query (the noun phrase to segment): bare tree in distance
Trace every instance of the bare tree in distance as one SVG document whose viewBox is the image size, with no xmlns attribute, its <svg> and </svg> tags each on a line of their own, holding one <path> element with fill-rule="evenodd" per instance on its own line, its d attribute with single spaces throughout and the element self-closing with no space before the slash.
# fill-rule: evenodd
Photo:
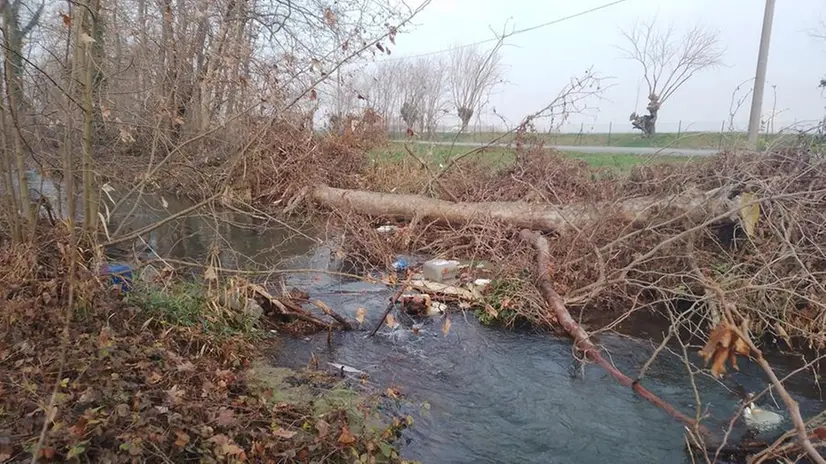
<svg viewBox="0 0 826 464">
<path fill-rule="evenodd" d="M 421 87 L 421 93 L 422 131 L 427 133 L 431 136 L 436 132 L 439 120 L 443 114 L 447 112 L 446 64 L 443 60 L 436 58 L 421 58 L 415 62 L 413 76 L 418 79 Z"/>
<path fill-rule="evenodd" d="M 447 98 L 446 66 L 443 60 L 432 58 L 420 58 L 414 61 L 387 61 L 375 63 L 373 67 L 362 71 L 354 84 L 358 92 L 372 109 L 391 125 L 401 117 L 408 128 L 433 133 L 440 118 L 446 111 Z"/>
<path fill-rule="evenodd" d="M 491 91 L 493 87 L 502 81 L 502 75 L 501 58 L 502 36 L 496 43 L 494 47 L 486 52 L 477 45 L 456 48 L 449 54 L 448 77 L 452 100 L 462 124 L 461 131 L 465 131 L 473 115 L 480 110 L 483 103 L 482 98 Z"/>
<path fill-rule="evenodd" d="M 719 42 L 719 33 L 696 25 L 679 35 L 672 25 L 659 28 L 656 19 L 651 19 L 646 22 L 637 23 L 629 30 L 623 30 L 622 34 L 628 45 L 621 49 L 625 58 L 636 61 L 641 65 L 648 92 L 647 114 L 632 113 L 629 118 L 634 128 L 641 130 L 645 138 L 656 134 L 656 123 L 659 111 L 664 103 L 684 84 L 698 72 L 721 64 L 724 51 Z"/>
<path fill-rule="evenodd" d="M 404 75 L 400 82 L 402 86 L 403 104 L 401 110 L 402 118 L 410 129 L 417 129 L 421 131 L 433 132 L 443 109 L 445 102 L 444 98 L 446 89 L 444 85 L 445 68 L 443 61 L 426 58 L 420 58 L 415 61 L 406 65 L 403 70 Z"/>
</svg>

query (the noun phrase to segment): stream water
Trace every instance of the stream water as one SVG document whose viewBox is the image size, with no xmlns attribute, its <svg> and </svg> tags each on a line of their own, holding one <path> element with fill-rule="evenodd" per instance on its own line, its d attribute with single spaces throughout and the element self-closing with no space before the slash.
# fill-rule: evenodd
<svg viewBox="0 0 826 464">
<path fill-rule="evenodd" d="M 408 402 L 404 412 L 414 417 L 415 425 L 403 433 L 401 447 L 404 457 L 427 463 L 491 463 L 514 462 L 547 463 L 671 463 L 692 462 L 686 453 L 682 426 L 666 414 L 634 394 L 595 365 L 582 369 L 573 362 L 570 340 L 531 331 L 509 331 L 481 325 L 471 313 L 452 312 L 450 332 L 443 334 L 441 317 L 427 320 L 417 336 L 407 328 L 406 320 L 395 331 L 384 326 L 374 338 L 366 336 L 382 314 L 393 291 L 384 287 L 325 273 L 300 273 L 289 276 L 287 285 L 301 288 L 352 320 L 360 306 L 368 310 L 362 330 L 335 334 L 329 345 L 326 332 L 305 338 L 285 338 L 274 364 L 306 367 L 313 353 L 320 361 L 344 364 L 370 373 L 370 382 L 380 387 L 397 386 Z M 221 252 L 222 262 L 259 262 L 271 267 L 330 269 L 337 264 L 329 249 L 308 238 L 231 212 L 220 218 L 189 217 L 168 224 L 144 238 L 160 255 L 193 260 L 204 259 L 213 243 L 236 252 Z M 696 407 L 693 390 L 682 358 L 666 352 L 653 364 L 643 384 L 682 411 L 693 415 Z M 607 334 L 598 338 L 616 365 L 633 377 L 655 349 L 651 341 Z M 696 376 L 696 384 L 710 417 L 704 421 L 714 431 L 722 429 L 737 406 L 738 397 L 709 377 Z M 822 411 L 826 405 L 810 373 L 800 373 L 787 386 L 800 404 L 804 417 Z M 150 196 L 137 209 L 133 229 L 191 205 L 186 201 Z M 766 383 L 754 363 L 740 361 L 741 371 L 732 378 L 751 391 L 759 391 Z M 781 378 L 799 365 L 791 357 L 771 360 Z M 783 412 L 766 396 L 760 406 Z M 734 439 L 743 432 L 739 424 Z"/>
</svg>

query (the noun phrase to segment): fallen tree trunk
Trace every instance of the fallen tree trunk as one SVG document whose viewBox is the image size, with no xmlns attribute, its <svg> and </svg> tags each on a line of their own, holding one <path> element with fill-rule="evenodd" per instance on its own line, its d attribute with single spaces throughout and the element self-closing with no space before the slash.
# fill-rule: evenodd
<svg viewBox="0 0 826 464">
<path fill-rule="evenodd" d="M 705 440 L 713 437 L 706 427 L 700 424 L 694 419 L 682 413 L 660 398 L 620 371 L 603 357 L 600 351 L 590 340 L 590 336 L 572 317 L 567 309 L 561 296 L 554 290 L 549 277 L 550 261 L 549 245 L 546 239 L 538 233 L 528 230 L 522 230 L 520 235 L 523 239 L 532 244 L 537 251 L 536 267 L 537 277 L 537 285 L 543 297 L 561 325 L 574 340 L 575 347 L 589 359 L 599 365 L 611 374 L 621 384 L 630 388 L 639 395 L 683 423 L 687 428 L 700 434 Z"/>
<path fill-rule="evenodd" d="M 312 192 L 313 199 L 324 206 L 335 209 L 352 210 L 359 213 L 374 216 L 387 216 L 418 217 L 429 220 L 441 220 L 451 223 L 465 223 L 489 219 L 507 223 L 515 227 L 535 230 L 560 232 L 569 228 L 593 222 L 605 216 L 605 211 L 618 212 L 627 216 L 629 220 L 646 221 L 665 208 L 674 209 L 700 221 L 732 210 L 732 205 L 722 188 L 705 191 L 696 190 L 660 197 L 638 197 L 615 202 L 588 204 L 575 204 L 555 206 L 520 202 L 453 202 L 416 195 L 384 193 L 342 189 L 319 185 Z"/>
</svg>

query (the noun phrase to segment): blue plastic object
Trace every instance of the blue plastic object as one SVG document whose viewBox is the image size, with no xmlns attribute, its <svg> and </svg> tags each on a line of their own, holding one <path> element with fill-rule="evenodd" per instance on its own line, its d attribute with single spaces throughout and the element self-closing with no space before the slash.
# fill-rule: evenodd
<svg viewBox="0 0 826 464">
<path fill-rule="evenodd" d="M 397 257 L 397 260 L 390 265 L 392 266 L 393 270 L 398 271 L 403 271 L 407 269 L 408 267 L 408 263 L 406 259 L 402 257 Z"/>
<path fill-rule="evenodd" d="M 122 292 L 127 292 L 132 288 L 133 272 L 131 266 L 124 264 L 106 264 L 102 266 L 102 274 L 109 275 L 112 285 L 119 286 Z"/>
</svg>

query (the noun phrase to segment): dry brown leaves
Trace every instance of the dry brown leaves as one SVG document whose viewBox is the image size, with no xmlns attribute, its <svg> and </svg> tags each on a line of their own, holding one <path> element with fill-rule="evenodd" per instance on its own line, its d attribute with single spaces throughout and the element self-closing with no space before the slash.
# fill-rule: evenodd
<svg viewBox="0 0 826 464">
<path fill-rule="evenodd" d="M 711 374 L 719 378 L 727 371 L 725 362 L 729 361 L 733 370 L 739 370 L 737 363 L 737 355 L 744 356 L 748 356 L 750 352 L 748 345 L 736 332 L 732 324 L 728 321 L 724 320 L 712 331 L 706 344 L 699 352 L 707 366 L 711 361 Z"/>
<path fill-rule="evenodd" d="M 217 338 L 198 327 L 184 327 L 151 319 L 145 320 L 141 312 L 113 299 L 100 287 L 92 305 L 75 313 L 69 328 L 69 345 L 60 343 L 65 320 L 65 294 L 54 289 L 66 288 L 59 275 L 66 273 L 57 253 L 49 253 L 49 258 L 27 257 L 24 261 L 37 260 L 39 273 L 20 273 L 12 298 L 0 301 L 0 461 L 27 462 L 45 421 L 48 425 L 46 439 L 39 456 L 43 462 L 76 458 L 89 462 L 163 462 L 195 461 L 216 462 L 275 462 L 287 455 L 346 460 L 352 448 L 363 454 L 371 437 L 350 433 L 334 436 L 332 430 L 350 431 L 346 412 L 331 413 L 315 430 L 304 430 L 300 424 L 313 419 L 311 406 L 271 407 L 271 393 L 251 387 L 246 378 L 246 367 L 259 350 L 242 336 Z M 62 349 L 67 351 L 58 389 L 56 406 L 44 414 L 54 387 Z M 40 296 L 45 290 L 54 293 L 47 304 Z M 9 250 L 0 248 L 0 257 L 13 255 Z M 0 269 L 5 273 L 15 270 L 13 266 Z"/>
</svg>

